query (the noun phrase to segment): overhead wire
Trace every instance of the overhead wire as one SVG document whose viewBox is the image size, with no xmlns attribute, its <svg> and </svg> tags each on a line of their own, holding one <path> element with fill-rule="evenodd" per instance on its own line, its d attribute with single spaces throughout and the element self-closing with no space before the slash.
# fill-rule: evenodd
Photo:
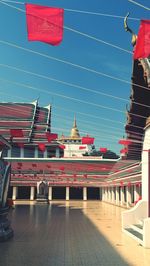
<svg viewBox="0 0 150 266">
<path fill-rule="evenodd" d="M 0 41 L 1 44 L 5 44 L 9 46 L 14 47 L 18 49 L 20 49 L 24 51 L 32 53 L 46 58 L 52 60 L 63 63 L 64 64 L 72 66 L 76 68 L 78 68 L 95 74 L 118 81 L 128 84 L 137 86 L 137 87 L 145 89 L 149 91 L 150 91 L 150 88 L 148 88 L 144 86 L 139 85 L 117 77 L 111 75 L 98 71 L 95 70 L 87 67 L 85 67 L 81 65 L 73 63 L 72 62 L 61 59 L 45 54 L 35 51 L 31 49 L 25 48 L 21 46 L 5 41 L 1 40 Z"/>
<path fill-rule="evenodd" d="M 78 13 L 90 15 L 99 16 L 103 16 L 107 17 L 114 18 L 124 19 L 124 16 L 115 15 L 113 14 L 109 14 L 97 12 L 86 11 L 84 10 L 72 9 L 64 8 L 64 10 L 69 12 Z M 24 5 L 25 3 L 26 2 L 22 2 L 7 0 L 1 0 L 1 2 L 3 2 L 15 4 L 19 4 Z M 131 20 L 139 21 L 141 19 L 137 18 L 129 17 L 130 21 Z"/>
<path fill-rule="evenodd" d="M 31 89 L 35 91 L 42 92 L 52 95 L 53 95 L 66 99 L 73 100 L 73 101 L 82 103 L 93 106 L 100 108 L 109 110 L 121 113 L 124 113 L 124 111 L 114 108 L 111 108 L 111 107 L 98 104 L 90 102 L 72 97 L 58 93 L 51 92 L 46 89 L 41 89 L 34 86 L 29 85 L 22 83 L 6 79 L 4 79 L 0 77 L 0 80 L 6 82 L 21 86 Z M 146 116 L 140 115 L 130 112 L 130 114 L 132 114 L 134 116 L 142 118 L 147 118 Z"/>
<path fill-rule="evenodd" d="M 68 27 L 64 25 L 64 29 L 66 29 L 73 32 L 83 36 L 89 38 L 93 40 L 104 44 L 112 47 L 122 51 L 126 52 L 130 54 L 132 54 L 132 51 L 127 50 L 122 48 L 118 46 L 105 41 L 97 38 L 88 34 L 81 32 L 72 28 Z M 0 4 L 1 3 L 10 7 L 13 8 L 17 9 L 19 11 L 25 12 L 25 10 L 18 8 L 15 7 L 4 2 L 0 0 Z M 36 17 L 38 17 L 37 15 Z M 39 18 L 41 18 L 40 16 Z"/>
<path fill-rule="evenodd" d="M 150 8 L 145 6 L 146 5 L 143 5 L 137 2 L 138 1 L 128 0 L 130 2 L 134 4 L 147 10 L 150 11 Z"/>
</svg>

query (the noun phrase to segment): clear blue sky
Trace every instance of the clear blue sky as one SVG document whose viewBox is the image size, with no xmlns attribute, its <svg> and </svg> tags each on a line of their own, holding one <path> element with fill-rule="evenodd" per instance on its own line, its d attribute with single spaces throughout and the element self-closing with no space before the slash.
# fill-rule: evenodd
<svg viewBox="0 0 150 266">
<path fill-rule="evenodd" d="M 118 153 L 122 147 L 118 144 L 118 140 L 124 135 L 124 126 L 126 122 L 126 105 L 129 101 L 131 85 L 126 83 L 73 67 L 66 64 L 24 51 L 2 43 L 0 43 L 0 64 L 9 65 L 20 69 L 29 71 L 52 78 L 84 87 L 88 89 L 97 91 L 125 99 L 125 101 L 104 96 L 77 88 L 61 84 L 54 81 L 41 78 L 15 70 L 0 66 L 0 96 L 2 101 L 31 102 L 39 98 L 39 105 L 45 106 L 52 103 L 52 131 L 60 134 L 69 135 L 73 122 L 74 116 L 76 113 L 77 123 L 81 135 L 88 134 L 95 138 L 95 144 L 97 148 L 102 147 L 106 147 Z M 9 7 L 5 6 L 0 3 L 0 40 L 12 43 L 31 50 L 80 65 L 130 82 L 131 78 L 132 64 L 132 54 L 120 50 L 65 29 L 63 41 L 59 46 L 53 46 L 39 42 L 28 42 L 27 38 L 25 13 Z M 115 45 L 132 52 L 131 39 L 130 34 L 125 32 L 123 26 L 123 18 L 116 18 L 105 16 L 99 16 L 74 12 L 65 10 L 64 21 L 65 26 L 87 34 L 96 38 Z M 101 13 L 119 16 L 124 16 L 130 11 L 130 17 L 139 19 L 140 20 L 129 20 L 130 26 L 137 34 L 141 19 L 149 19 L 150 12 L 129 2 L 128 0 L 101 0 L 97 1 L 65 0 L 32 0 L 32 2 L 27 0 L 26 3 L 31 3 L 55 7 L 61 7 L 65 9 L 80 10 L 91 12 Z M 1 80 L 4 79 L 25 84 L 36 88 L 35 90 L 12 83 Z M 88 104 L 50 94 L 56 93 L 90 103 Z M 139 3 L 149 6 L 149 0 L 139 0 Z M 109 110 L 95 105 L 100 105 L 118 110 L 119 111 Z M 25 10 L 24 5 L 16 4 L 12 5 L 16 7 Z"/>
</svg>

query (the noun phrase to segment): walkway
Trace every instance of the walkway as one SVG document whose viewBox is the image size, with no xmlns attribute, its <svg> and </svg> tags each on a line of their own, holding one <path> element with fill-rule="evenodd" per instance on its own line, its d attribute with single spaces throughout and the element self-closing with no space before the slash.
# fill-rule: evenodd
<svg viewBox="0 0 150 266">
<path fill-rule="evenodd" d="M 121 220 L 120 220 L 122 208 L 98 201 L 72 201 L 68 202 L 60 201 L 56 202 L 53 202 L 49 205 L 17 205 L 11 214 L 12 226 L 14 230 L 14 238 L 7 242 L 0 243 L 0 266 L 7 266 L 73 266 L 124 266 L 128 265 L 143 266 L 150 266 L 150 250 L 142 247 L 136 242 L 121 232 Z"/>
</svg>

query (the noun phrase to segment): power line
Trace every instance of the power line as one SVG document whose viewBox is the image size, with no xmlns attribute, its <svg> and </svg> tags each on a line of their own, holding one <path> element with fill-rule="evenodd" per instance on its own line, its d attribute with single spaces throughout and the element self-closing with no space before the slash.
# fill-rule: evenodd
<svg viewBox="0 0 150 266">
<path fill-rule="evenodd" d="M 145 9 L 149 11 L 150 11 L 150 8 L 147 7 L 137 2 L 132 0 L 127 0 L 132 3 Z"/>
<path fill-rule="evenodd" d="M 84 14 L 90 15 L 101 16 L 107 17 L 114 18 L 124 19 L 124 16 L 122 16 L 111 14 L 102 13 L 98 12 L 94 12 L 82 10 L 78 10 L 72 9 L 64 8 L 65 11 Z M 16 4 L 20 4 L 23 5 L 26 3 L 24 2 L 20 2 L 8 0 L 1 0 L 1 2 Z M 139 21 L 141 19 L 137 18 L 130 17 L 130 18 L 128 19 L 133 20 Z"/>
<path fill-rule="evenodd" d="M 116 77 L 99 71 L 97 71 L 93 69 L 86 67 L 83 66 L 78 64 L 72 63 L 72 62 L 61 59 L 51 56 L 26 48 L 23 47 L 6 41 L 0 40 L 0 43 L 13 47 L 14 47 L 21 50 L 35 54 L 46 58 L 52 60 L 63 63 L 64 64 L 77 68 L 87 71 L 91 73 L 92 73 L 112 79 L 118 81 L 123 82 L 127 84 L 134 85 L 140 88 L 143 88 L 150 91 L 150 88 L 145 87 L 137 84 L 136 83 L 132 83 L 126 80 L 119 78 Z"/>
<path fill-rule="evenodd" d="M 109 42 L 107 42 L 103 40 L 97 38 L 88 34 L 81 32 L 69 27 L 65 26 L 63 27 L 68 30 L 83 36 L 91 39 L 104 44 L 112 47 L 122 51 L 126 52 L 130 54 L 132 54 L 132 52 L 128 50 L 122 48 L 116 45 L 112 44 Z M 17 8 L 8 4 L 7 4 L 2 1 L 2 3 L 0 0 L 0 3 L 4 4 L 5 6 L 5 4 L 10 7 L 13 8 L 14 8 L 20 11 L 24 12 L 26 11 L 19 8 Z M 36 17 L 38 17 L 37 14 Z M 40 17 L 39 17 L 40 19 L 42 18 Z"/>
</svg>

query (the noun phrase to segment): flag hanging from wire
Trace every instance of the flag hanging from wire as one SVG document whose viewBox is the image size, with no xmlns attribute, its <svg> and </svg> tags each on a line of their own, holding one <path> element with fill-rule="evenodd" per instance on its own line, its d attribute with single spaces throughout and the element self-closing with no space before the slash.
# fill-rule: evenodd
<svg viewBox="0 0 150 266">
<path fill-rule="evenodd" d="M 141 20 L 141 22 L 139 30 L 138 35 L 134 52 L 134 59 L 146 58 L 150 56 L 150 20 Z"/>
<path fill-rule="evenodd" d="M 31 41 L 39 41 L 47 43 L 53 45 L 59 45 L 63 38 L 63 27 L 64 13 L 64 9 L 60 8 L 51 7 L 43 6 L 32 4 L 26 4 L 26 20 L 27 24 L 28 40 Z"/>
<path fill-rule="evenodd" d="M 82 144 L 89 144 L 90 145 L 94 143 L 94 138 L 87 136 L 86 137 L 82 137 Z"/>
</svg>

